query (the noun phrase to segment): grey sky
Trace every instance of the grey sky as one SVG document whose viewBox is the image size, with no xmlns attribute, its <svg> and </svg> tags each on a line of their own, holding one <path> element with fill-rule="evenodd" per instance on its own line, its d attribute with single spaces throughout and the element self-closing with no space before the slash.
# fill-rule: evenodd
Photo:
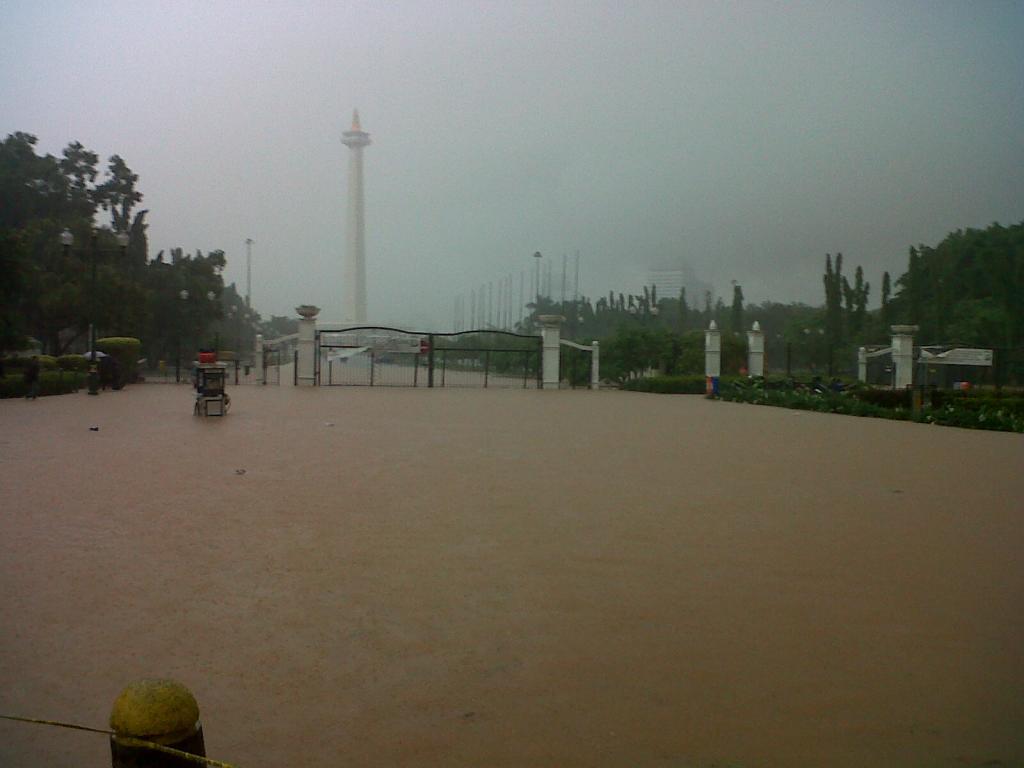
<svg viewBox="0 0 1024 768">
<path fill-rule="evenodd" d="M 366 150 L 369 316 L 376 321 L 418 325 L 450 325 L 453 298 L 484 282 L 529 268 L 534 250 L 555 258 L 581 251 L 583 292 L 638 291 L 648 266 L 681 257 L 723 294 L 738 279 L 748 299 L 820 303 L 823 254 L 842 250 L 849 266 L 864 264 L 876 304 L 881 271 L 903 272 L 909 243 L 934 243 L 954 228 L 1024 220 L 1024 5 L 1012 3 L 488 3 L 6 2 L 0 34 L 0 130 L 34 132 L 42 150 L 56 154 L 72 139 L 105 156 L 119 152 L 138 175 L 150 216 L 151 252 L 175 246 L 228 252 L 226 279 L 244 287 L 244 239 L 254 237 L 253 300 L 262 313 L 289 314 L 298 302 L 324 306 L 322 317 L 339 318 L 347 155 L 339 137 L 356 106 L 375 144 Z"/>
</svg>

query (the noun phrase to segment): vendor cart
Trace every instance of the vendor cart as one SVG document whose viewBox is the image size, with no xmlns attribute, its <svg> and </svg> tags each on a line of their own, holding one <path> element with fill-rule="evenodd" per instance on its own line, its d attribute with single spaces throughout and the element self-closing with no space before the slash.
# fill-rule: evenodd
<svg viewBox="0 0 1024 768">
<path fill-rule="evenodd" d="M 214 363 L 198 363 L 194 370 L 194 379 L 196 394 L 194 409 L 194 414 L 198 416 L 225 416 L 230 406 L 230 398 L 225 391 L 226 369 L 221 365 Z"/>
</svg>

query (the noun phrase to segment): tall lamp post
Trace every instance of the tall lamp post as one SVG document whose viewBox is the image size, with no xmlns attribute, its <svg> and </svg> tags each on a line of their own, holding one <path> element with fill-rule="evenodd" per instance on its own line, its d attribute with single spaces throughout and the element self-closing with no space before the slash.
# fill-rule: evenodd
<svg viewBox="0 0 1024 768">
<path fill-rule="evenodd" d="M 96 293 L 97 261 L 100 250 L 97 246 L 98 234 L 93 229 L 90 239 L 91 270 L 90 291 L 89 334 L 89 353 L 90 367 L 88 379 L 88 393 L 96 396 L 99 392 L 99 379 L 96 363 L 95 345 L 96 337 Z M 123 262 L 125 260 L 127 248 L 130 240 L 129 235 L 123 231 L 116 234 L 118 250 Z M 65 228 L 60 235 L 60 241 L 67 256 L 75 239 L 70 229 Z"/>
<path fill-rule="evenodd" d="M 175 367 L 176 383 L 180 383 L 181 353 L 182 331 L 184 309 L 180 309 L 178 313 L 176 363 Z M 178 297 L 183 303 L 187 301 L 190 295 L 188 289 L 181 289 L 178 294 Z"/>
<path fill-rule="evenodd" d="M 533 254 L 535 261 L 535 301 L 539 302 L 541 286 L 540 277 L 540 262 L 542 258 L 542 254 L 538 251 Z"/>
</svg>

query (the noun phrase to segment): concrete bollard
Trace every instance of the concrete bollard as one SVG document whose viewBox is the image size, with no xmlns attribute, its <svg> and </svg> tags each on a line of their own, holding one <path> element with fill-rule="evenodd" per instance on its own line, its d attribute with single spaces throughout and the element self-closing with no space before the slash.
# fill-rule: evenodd
<svg viewBox="0 0 1024 768">
<path fill-rule="evenodd" d="M 130 738 L 145 740 L 199 756 L 205 756 L 205 747 L 198 706 L 193 694 L 183 685 L 170 679 L 144 679 L 132 683 L 123 690 L 114 703 L 110 718 L 110 727 L 115 733 L 111 738 L 112 768 L 194 768 L 195 762 L 143 746 L 126 743 L 121 739 Z"/>
</svg>

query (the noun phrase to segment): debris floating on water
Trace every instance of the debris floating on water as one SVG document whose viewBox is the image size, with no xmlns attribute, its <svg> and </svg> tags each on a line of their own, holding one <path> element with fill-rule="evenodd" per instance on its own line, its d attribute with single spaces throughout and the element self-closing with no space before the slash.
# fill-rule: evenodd
<svg viewBox="0 0 1024 768">
<path fill-rule="evenodd" d="M 238 468 L 240 469 L 235 469 L 235 474 L 239 475 L 243 475 L 246 473 L 246 469 L 242 468 Z"/>
<path fill-rule="evenodd" d="M 97 432 L 99 431 L 99 427 L 97 426 L 93 426 L 89 427 L 90 432 L 91 431 Z"/>
</svg>

